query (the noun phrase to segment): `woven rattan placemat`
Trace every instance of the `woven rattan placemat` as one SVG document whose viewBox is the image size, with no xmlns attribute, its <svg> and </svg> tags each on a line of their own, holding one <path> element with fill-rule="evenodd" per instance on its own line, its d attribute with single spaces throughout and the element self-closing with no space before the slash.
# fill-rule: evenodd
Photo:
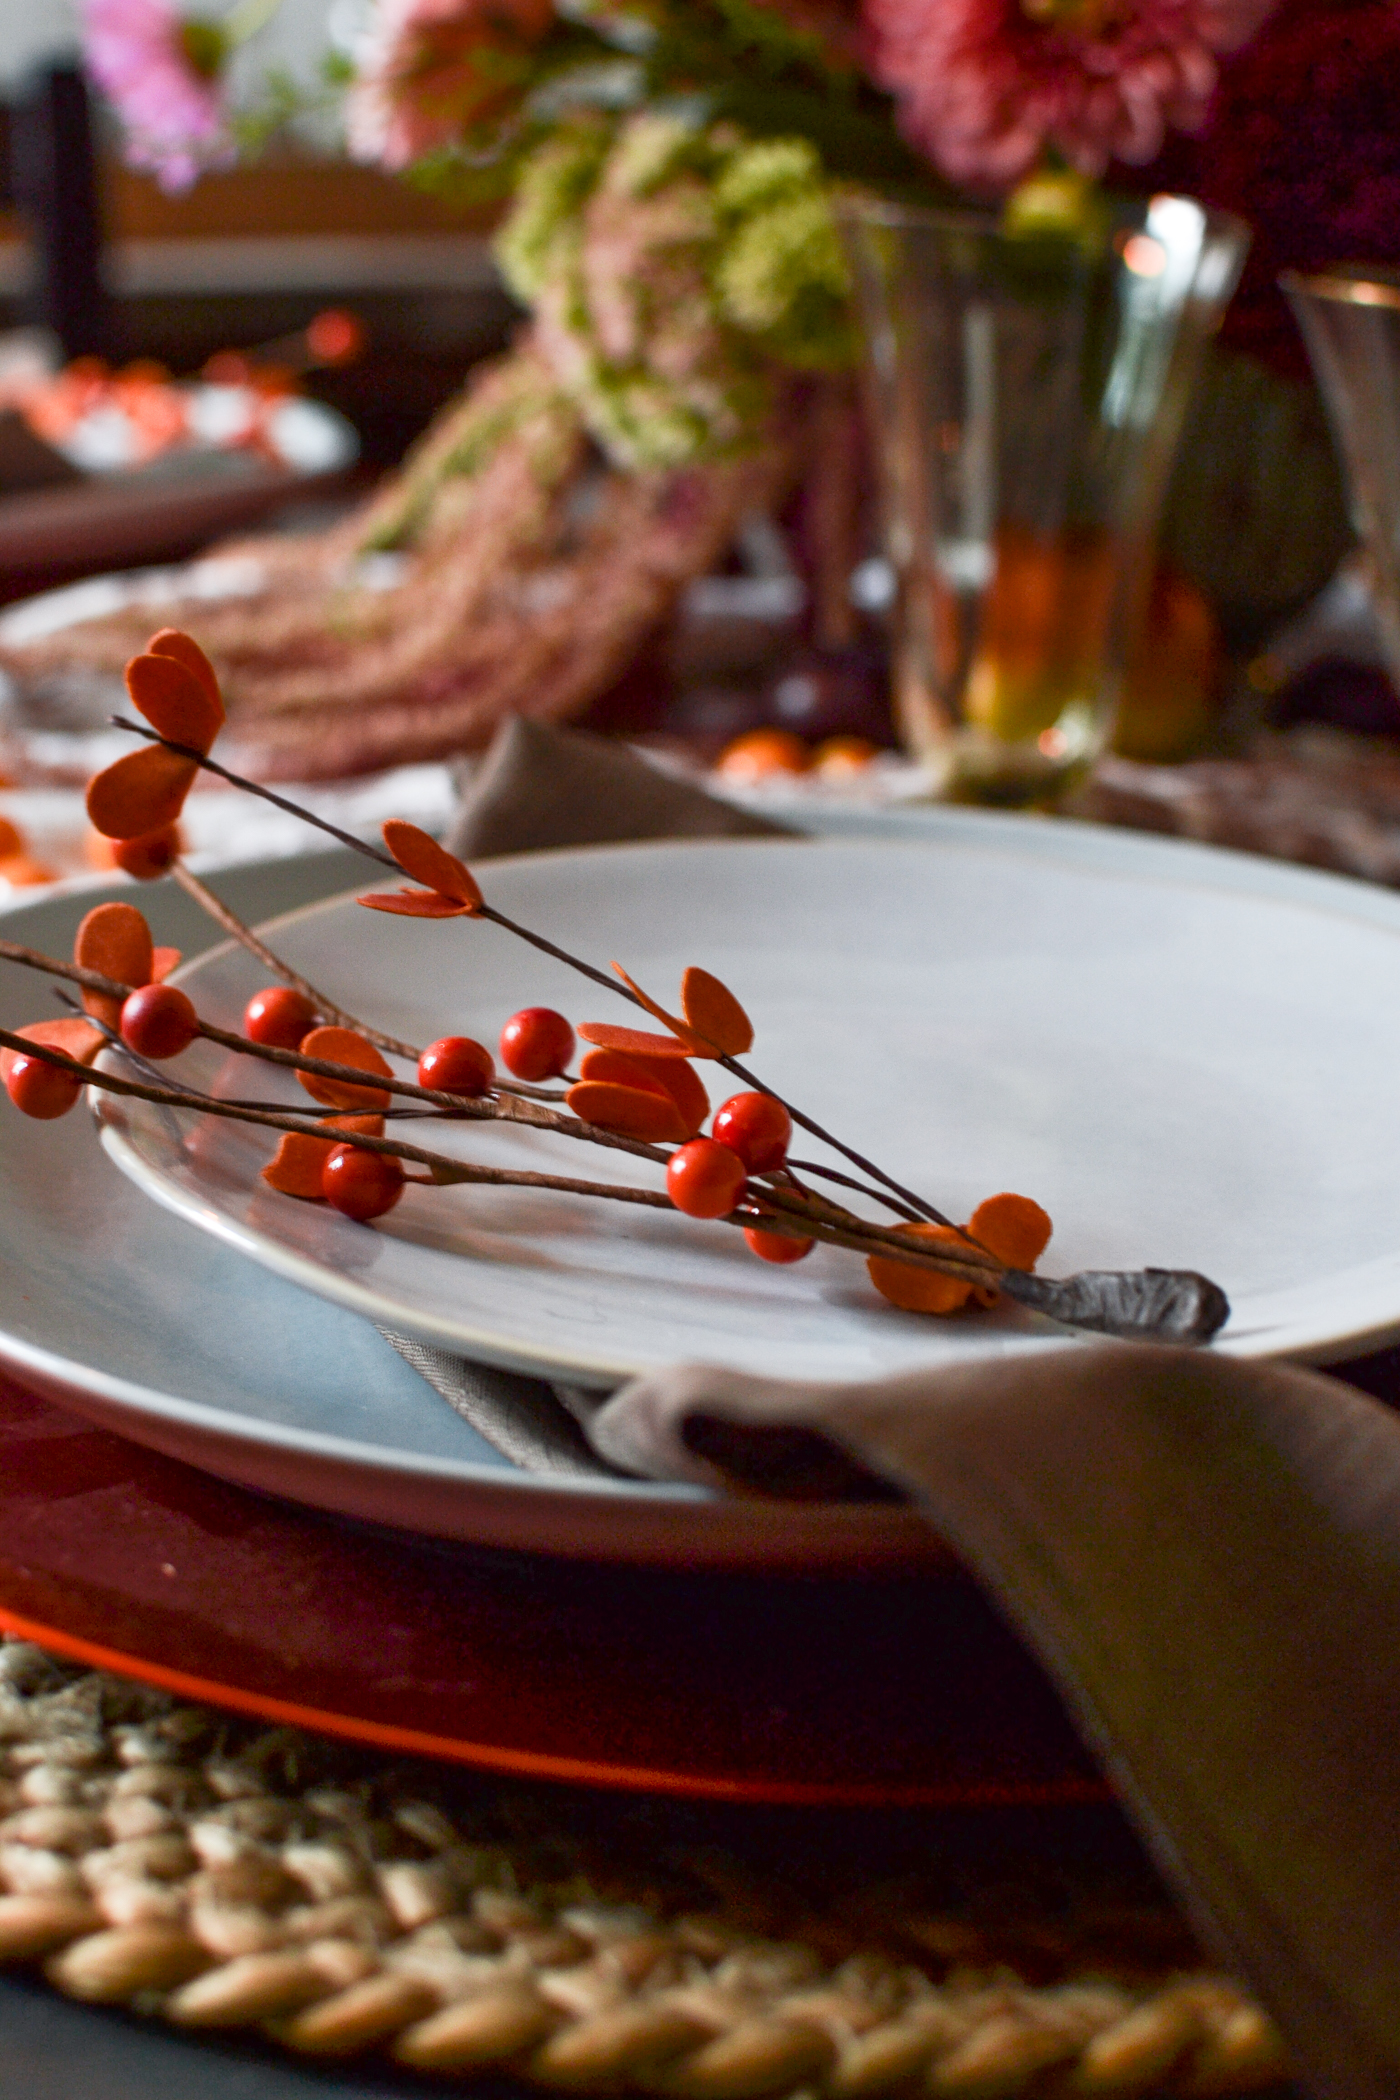
<svg viewBox="0 0 1400 2100">
<path fill-rule="evenodd" d="M 426 1765 L 385 1767 L 346 1746 L 253 1725 L 115 1678 L 60 1665 L 26 1642 L 0 1644 L 0 1961 L 33 1968 L 68 1996 L 211 2037 L 246 2033 L 307 2059 L 378 2058 L 458 2083 L 481 2076 L 600 2096 L 644 2093 L 682 2100 L 857 2100 L 918 2092 L 979 2100 L 1030 2096 L 1284 2092 L 1282 2051 L 1269 2021 L 1235 1982 L 1212 1971 L 1130 1847 L 1079 1815 L 1067 1822 L 745 1810 L 488 1783 Z"/>
</svg>

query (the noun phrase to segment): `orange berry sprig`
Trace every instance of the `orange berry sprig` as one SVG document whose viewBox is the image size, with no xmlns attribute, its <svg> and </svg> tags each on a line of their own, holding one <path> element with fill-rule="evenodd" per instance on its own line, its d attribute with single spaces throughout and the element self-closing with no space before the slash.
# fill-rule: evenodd
<svg viewBox="0 0 1400 2100">
<path fill-rule="evenodd" d="M 396 1201 L 410 1164 L 425 1167 L 428 1182 L 530 1186 L 714 1217 L 713 1188 L 703 1186 L 691 1201 L 689 1144 L 672 1153 L 550 1112 L 533 1103 L 446 1097 L 454 1115 L 499 1113 L 656 1160 L 677 1175 L 667 1194 L 532 1172 L 484 1168 L 385 1136 L 377 1113 L 387 1108 L 391 1090 L 439 1106 L 445 1098 L 392 1077 L 371 1044 L 352 1038 L 340 1048 L 345 1061 L 250 1044 L 226 1031 L 209 1031 L 211 1038 L 293 1067 L 315 1100 L 339 1112 L 308 1127 L 306 1119 L 318 1111 L 238 1102 L 207 1096 L 187 1087 L 158 1086 L 96 1071 L 47 1040 L 44 1024 L 24 1035 L 0 1029 L 0 1072 L 15 1103 L 44 1118 L 66 1112 L 85 1083 L 182 1109 L 256 1123 L 284 1133 L 282 1148 L 263 1176 L 284 1193 L 325 1198 L 359 1219 L 380 1215 Z M 936 1246 L 914 1240 L 906 1227 L 883 1229 L 770 1177 L 760 1188 L 746 1180 L 738 1156 L 712 1139 L 699 1144 L 738 1163 L 726 1169 L 735 1206 L 722 1221 L 742 1229 L 752 1249 L 764 1259 L 799 1259 L 815 1238 L 898 1266 L 932 1271 L 931 1282 L 951 1276 L 965 1299 L 968 1285 L 980 1293 L 1033 1286 L 1047 1294 L 1039 1304 L 1053 1316 L 1066 1300 L 1083 1315 L 1075 1324 L 1097 1324 L 1091 1277 L 1054 1285 L 1006 1269 L 1001 1259 L 956 1234 Z M 14 958 L 87 984 L 108 998 L 122 988 L 94 973 L 6 947 Z M 29 1089 L 38 1085 L 18 1067 L 53 1066 L 52 1097 L 31 1100 Z M 374 1172 L 344 1160 L 345 1147 L 400 1163 Z M 76 1024 L 96 1035 L 97 1019 Z M 729 1106 L 743 1120 L 743 1099 Z M 942 1309 L 929 1301 L 917 1309 Z"/>
<path fill-rule="evenodd" d="M 983 1205 L 964 1228 L 770 1090 L 738 1061 L 752 1045 L 753 1029 L 733 993 L 702 969 L 685 972 L 679 1018 L 656 1003 L 615 963 L 615 979 L 487 904 L 470 869 L 416 827 L 398 822 L 385 827 L 383 852 L 232 772 L 208 756 L 219 723 L 192 697 L 197 646 L 186 637 L 161 636 L 165 646 L 133 661 L 127 685 L 152 729 L 123 721 L 154 746 L 98 776 L 90 789 L 89 809 L 97 829 L 140 836 L 178 818 L 182 798 L 201 766 L 291 812 L 421 887 L 361 898 L 369 908 L 420 918 L 482 917 L 495 923 L 649 1013 L 667 1032 L 662 1036 L 586 1022 L 579 1031 L 592 1047 L 624 1061 L 589 1065 L 570 1086 L 564 1100 L 580 1119 L 572 1133 L 636 1149 L 669 1142 L 680 1148 L 667 1158 L 668 1196 L 677 1209 L 744 1224 L 757 1254 L 772 1259 L 767 1240 L 824 1237 L 880 1258 L 871 1273 L 876 1282 L 892 1263 L 936 1270 L 957 1280 L 959 1304 L 997 1288 L 1051 1316 L 1110 1332 L 1171 1334 L 1184 1339 L 1206 1339 L 1229 1309 L 1217 1287 L 1189 1272 L 1105 1273 L 1050 1283 L 1007 1261 L 983 1234 Z M 882 1186 L 853 1185 L 894 1209 L 904 1224 L 888 1229 L 872 1225 L 799 1183 L 786 1162 L 754 1173 L 736 1149 L 697 1131 L 708 1101 L 695 1075 L 679 1080 L 691 1060 L 715 1059 L 760 1100 L 770 1102 Z M 1009 1195 L 987 1214 L 1014 1222 L 1016 1247 L 1029 1246 L 1039 1207 Z M 163 654 L 191 677 L 179 709 L 170 705 L 171 670 L 147 668 Z M 139 771 L 137 761 L 163 758 L 165 770 Z"/>
<path fill-rule="evenodd" d="M 191 637 L 162 629 L 144 656 L 133 659 L 127 670 L 128 693 L 152 725 L 149 729 L 118 715 L 111 722 L 150 740 L 152 752 L 132 754 L 97 776 L 88 790 L 88 814 L 97 832 L 116 838 L 124 825 L 137 838 L 177 820 L 190 785 L 201 768 L 307 822 L 363 855 L 423 885 L 420 890 L 377 893 L 359 900 L 372 908 L 413 917 L 481 917 L 672 1025 L 672 1020 L 615 965 L 621 982 L 487 904 L 470 870 L 417 827 L 394 819 L 384 826 L 385 852 L 271 790 L 228 769 L 208 755 L 213 738 L 203 694 L 214 673 Z M 757 1091 L 769 1091 L 736 1061 L 737 1053 L 749 1047 L 753 1034 L 736 1000 L 707 973 L 694 971 L 695 995 L 705 1001 L 701 1027 L 691 1029 L 694 1055 L 719 1055 L 733 1073 Z M 888 1188 L 905 1208 L 948 1227 L 945 1215 L 790 1104 L 784 1104 L 803 1127 Z M 176 655 L 183 670 L 197 657 L 204 668 L 197 681 L 192 669 L 183 711 L 171 704 L 172 675 L 165 666 Z M 143 772 L 137 763 L 163 751 L 179 765 L 177 799 L 172 792 L 167 771 L 152 767 Z M 706 1042 L 702 1026 L 719 1027 L 723 1042 Z M 381 1039 L 383 1047 L 404 1051 L 405 1047 Z"/>
<path fill-rule="evenodd" d="M 153 1084 L 90 1068 L 52 1043 L 0 1028 L 0 1070 L 13 1103 L 44 1120 L 73 1107 L 85 1085 L 169 1107 L 259 1125 L 284 1133 L 283 1146 L 263 1177 L 285 1193 L 321 1197 L 365 1222 L 393 1205 L 379 1199 L 408 1182 L 407 1165 L 425 1166 L 427 1175 L 415 1178 L 437 1186 L 469 1184 L 539 1188 L 666 1210 L 675 1208 L 669 1196 L 658 1191 L 537 1172 L 486 1167 L 384 1136 L 374 1115 L 330 1117 L 308 1132 L 304 1119 L 310 1111 L 248 1104 L 203 1094 L 184 1086 Z M 933 1253 L 898 1242 L 893 1234 L 853 1220 L 850 1233 L 817 1221 L 800 1226 L 784 1215 L 763 1219 L 768 1235 L 815 1236 L 865 1252 L 878 1243 L 896 1260 L 942 1269 L 954 1258 L 950 1250 Z M 16 1074 L 33 1064 L 49 1068 L 63 1106 L 28 1101 L 29 1080 L 15 1084 Z M 972 1252 L 956 1268 L 987 1286 L 996 1282 L 998 1273 Z M 391 1163 L 376 1176 L 357 1166 L 347 1175 L 345 1152 L 375 1155 Z M 306 1179 L 307 1153 L 299 1147 L 309 1142 L 320 1173 L 320 1189 Z M 336 1067 L 343 1080 L 365 1080 L 365 1067 Z M 741 1211 L 723 1221 L 748 1229 L 754 1214 Z M 325 1130 L 344 1132 L 348 1143 L 326 1139 Z M 372 1089 L 350 1085 L 344 1093 L 372 1094 Z"/>
<path fill-rule="evenodd" d="M 448 1086 L 436 1088 L 399 1079 L 371 1044 L 343 1028 L 294 1026 L 298 1049 L 256 1043 L 203 1022 L 179 988 L 148 981 L 132 988 L 80 963 L 66 964 L 5 942 L 0 954 L 82 985 L 93 1018 L 34 1025 L 16 1036 L 0 1031 L 0 1070 L 15 1106 L 47 1119 L 75 1106 L 83 1082 L 122 1087 L 88 1068 L 103 1040 L 120 1042 L 142 1068 L 177 1055 L 197 1036 L 292 1068 L 319 1108 L 290 1110 L 278 1103 L 215 1099 L 181 1083 L 136 1090 L 167 1105 L 263 1122 L 285 1133 L 276 1158 L 262 1171 L 270 1185 L 290 1195 L 328 1199 L 352 1216 L 368 1219 L 389 1208 L 403 1188 L 397 1156 L 430 1165 L 430 1181 L 480 1179 L 436 1155 L 388 1141 L 380 1148 L 391 1164 L 374 1172 L 341 1156 L 347 1148 L 365 1154 L 382 1137 L 391 1094 L 407 1096 L 436 1116 L 508 1116 L 579 1139 L 626 1150 L 668 1166 L 668 1196 L 622 1190 L 620 1201 L 650 1201 L 708 1217 L 719 1215 L 711 1193 L 697 1192 L 692 1145 L 671 1155 L 624 1132 L 554 1115 L 529 1103 L 483 1101 L 492 1077 L 489 1052 L 467 1038 L 447 1038 L 422 1055 L 418 1079 L 446 1078 Z M 697 1148 L 722 1164 L 726 1203 L 754 1251 L 767 1260 L 802 1258 L 818 1236 L 866 1252 L 878 1241 L 902 1264 L 919 1257 L 855 1217 L 810 1197 L 797 1201 L 772 1187 L 755 1193 L 735 1152 L 709 1139 Z M 100 905 L 80 926 L 75 949 L 143 979 L 157 954 L 141 914 L 128 904 Z M 562 1017 L 537 1008 L 515 1018 L 502 1033 L 518 1062 L 523 1051 L 564 1063 L 573 1037 Z M 525 1182 L 603 1196 L 611 1192 L 595 1184 L 526 1175 Z M 955 1275 L 973 1265 L 984 1288 L 993 1281 L 973 1248 L 959 1249 Z M 777 1164 L 772 1127 L 750 1157 L 754 1166 Z M 685 1072 L 697 1087 L 702 1115 L 707 1104 L 687 1065 L 670 1061 L 671 1074 Z M 752 1097 L 771 1125 L 774 1105 L 765 1097 Z M 324 1107 L 370 1113 L 324 1115 Z M 159 957 L 166 968 L 175 960 L 173 951 Z M 774 1205 L 796 1215 L 773 1215 Z"/>
<path fill-rule="evenodd" d="M 155 635 L 146 653 L 127 665 L 128 694 L 151 725 L 149 729 L 116 715 L 112 723 L 147 738 L 153 748 L 124 757 L 95 778 L 88 791 L 88 815 L 96 831 L 111 838 L 141 838 L 177 822 L 186 795 L 201 767 L 318 827 L 338 841 L 423 885 L 422 890 L 375 894 L 360 900 L 375 909 L 418 917 L 482 916 L 615 993 L 622 988 L 603 972 L 488 905 L 468 869 L 417 827 L 393 819 L 384 827 L 385 853 L 275 792 L 231 771 L 208 754 L 225 717 L 213 669 L 192 637 L 168 628 Z M 736 1077 L 757 1091 L 770 1091 L 736 1061 L 752 1043 L 752 1030 L 733 996 L 705 972 L 686 973 L 703 1008 L 700 1018 L 681 1025 L 648 998 L 616 964 L 627 997 L 683 1036 L 689 1027 L 693 1055 L 719 1055 Z M 791 1105 L 784 1104 L 800 1125 L 888 1188 L 905 1205 L 935 1223 L 952 1227 L 944 1214 Z"/>
</svg>

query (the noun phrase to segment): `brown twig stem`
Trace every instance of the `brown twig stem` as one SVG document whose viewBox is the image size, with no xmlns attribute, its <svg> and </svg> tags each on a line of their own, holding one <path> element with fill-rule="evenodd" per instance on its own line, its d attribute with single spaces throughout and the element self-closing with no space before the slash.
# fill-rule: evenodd
<svg viewBox="0 0 1400 2100">
<path fill-rule="evenodd" d="M 427 1089 L 393 1075 L 368 1074 L 362 1069 L 257 1042 L 199 1019 L 199 1034 L 220 1047 L 286 1068 L 361 1087 L 369 1086 L 449 1112 L 458 1119 L 510 1122 L 593 1142 L 665 1164 L 668 1155 L 656 1147 L 560 1113 L 543 1103 L 515 1097 L 511 1091 L 476 1098 Z M 0 960 L 10 960 L 116 998 L 125 999 L 133 988 L 83 966 L 66 963 L 15 943 L 0 939 Z"/>
<path fill-rule="evenodd" d="M 789 1169 L 816 1176 L 866 1196 L 903 1216 L 909 1222 L 917 1222 L 924 1214 L 879 1188 L 873 1188 L 831 1167 L 811 1161 L 796 1161 L 789 1159 L 786 1163 Z"/>
<path fill-rule="evenodd" d="M 324 1021 L 351 1028 L 381 1049 L 417 1064 L 421 1049 L 379 1030 L 338 1006 L 281 958 L 181 861 L 177 859 L 169 870 L 174 879 L 211 918 L 275 974 L 310 1000 Z M 556 1090 L 537 1087 L 522 1081 L 497 1079 L 494 1084 L 500 1091 L 542 1101 L 554 1101 L 563 1098 Z"/>
<path fill-rule="evenodd" d="M 492 1168 L 450 1158 L 398 1140 L 358 1133 L 342 1140 L 358 1149 L 380 1153 L 428 1168 L 435 1185 L 466 1184 L 539 1188 L 670 1211 L 676 1208 L 662 1192 L 522 1170 Z M 212 1115 L 276 1130 L 308 1134 L 303 1115 L 251 1108 L 186 1090 L 129 1080 L 84 1066 L 55 1049 L 0 1027 L 0 1046 L 64 1069 L 80 1084 L 173 1109 Z M 898 1259 L 969 1280 L 972 1266 L 953 1251 L 935 1250 L 900 1240 L 880 1227 L 868 1227 L 860 1237 L 814 1219 L 786 1219 L 751 1210 L 737 1210 L 717 1223 L 775 1231 L 785 1236 L 815 1238 L 869 1252 L 872 1242 Z M 985 1280 L 994 1284 L 997 1278 L 988 1271 Z"/>
<path fill-rule="evenodd" d="M 169 870 L 175 881 L 218 925 L 279 978 L 309 1000 L 323 1021 L 355 1030 L 380 1049 L 416 1063 L 421 1053 L 416 1047 L 379 1031 L 334 1003 L 313 984 L 274 953 L 202 880 L 177 859 Z"/>
<path fill-rule="evenodd" d="M 197 749 L 164 737 L 153 729 L 120 715 L 113 715 L 108 718 L 111 725 L 160 745 L 242 790 L 248 792 L 337 839 L 342 844 L 378 862 L 401 876 L 404 871 L 388 854 L 266 787 L 230 770 Z"/>
</svg>

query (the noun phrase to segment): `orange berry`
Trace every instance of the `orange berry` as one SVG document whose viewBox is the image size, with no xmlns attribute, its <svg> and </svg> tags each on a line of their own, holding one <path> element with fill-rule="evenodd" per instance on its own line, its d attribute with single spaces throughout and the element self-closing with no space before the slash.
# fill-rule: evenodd
<svg viewBox="0 0 1400 2100">
<path fill-rule="evenodd" d="M 751 1251 L 761 1260 L 780 1265 L 789 1265 L 802 1260 L 812 1251 L 816 1241 L 809 1239 L 802 1239 L 746 1227 L 743 1236 Z"/>
<path fill-rule="evenodd" d="M 1009 1266 L 1031 1271 L 1051 1237 L 1053 1228 L 1048 1214 L 1031 1199 L 1005 1191 L 981 1202 L 968 1221 L 967 1231 Z M 1002 1293 L 989 1287 L 977 1286 L 972 1293 L 977 1303 L 987 1309 L 996 1305 Z"/>
<path fill-rule="evenodd" d="M 5 1084 L 10 1102 L 23 1113 L 35 1119 L 50 1120 L 63 1116 L 76 1104 L 82 1090 L 82 1083 L 69 1072 L 39 1057 L 19 1054 L 10 1056 L 6 1063 Z"/>
<path fill-rule="evenodd" d="M 976 1207 L 967 1224 L 967 1232 L 1009 1266 L 1026 1270 L 1032 1269 L 1052 1237 L 1052 1222 L 1043 1208 L 1029 1198 L 1004 1191 L 986 1199 Z"/>
<path fill-rule="evenodd" d="M 316 315 L 306 329 L 307 348 L 315 358 L 329 365 L 351 361 L 362 353 L 366 342 L 366 329 L 358 316 L 342 309 L 327 309 Z"/>
<path fill-rule="evenodd" d="M 490 1089 L 495 1070 L 492 1056 L 481 1043 L 471 1038 L 457 1036 L 442 1038 L 429 1045 L 420 1056 L 417 1073 L 417 1083 L 427 1089 L 470 1097 L 484 1096 Z"/>
<path fill-rule="evenodd" d="M 179 824 L 170 824 L 132 840 L 110 842 L 112 849 L 112 864 L 138 880 L 154 880 L 165 874 L 183 850 L 183 841 Z"/>
<path fill-rule="evenodd" d="M 199 1035 L 199 1020 L 193 1004 L 183 991 L 170 985 L 151 984 L 132 992 L 123 1004 L 120 1025 L 121 1038 L 131 1050 L 144 1058 L 159 1061 L 180 1055 Z"/>
<path fill-rule="evenodd" d="M 534 1083 L 566 1073 L 575 1046 L 574 1030 L 565 1017 L 557 1011 L 541 1007 L 520 1010 L 504 1025 L 500 1040 L 500 1059 L 515 1077 Z"/>
<path fill-rule="evenodd" d="M 732 1096 L 716 1113 L 712 1125 L 714 1139 L 737 1153 L 750 1172 L 768 1172 L 782 1165 L 791 1139 L 792 1125 L 788 1110 L 771 1095 L 751 1091 Z"/>
<path fill-rule="evenodd" d="M 339 1145 L 326 1159 L 322 1172 L 322 1188 L 325 1198 L 333 1207 L 357 1221 L 366 1222 L 394 1207 L 403 1193 L 404 1171 L 401 1162 L 391 1155 L 369 1152 L 351 1145 Z"/>
<path fill-rule="evenodd" d="M 292 986 L 279 985 L 265 988 L 252 996 L 245 1009 L 243 1020 L 244 1033 L 251 1040 L 262 1045 L 290 1050 L 298 1049 L 307 1035 L 316 1026 L 318 1018 L 315 1007 L 307 996 Z"/>
<path fill-rule="evenodd" d="M 340 1139 L 324 1137 L 301 1131 L 283 1133 L 277 1154 L 261 1171 L 261 1179 L 279 1192 L 305 1200 L 324 1201 L 323 1176 L 325 1164 Z M 346 1131 L 381 1137 L 384 1133 L 384 1117 L 372 1114 L 357 1117 L 352 1115 L 328 1118 L 319 1127 L 326 1131 Z"/>
<path fill-rule="evenodd" d="M 90 864 L 99 869 L 118 868 L 139 880 L 154 880 L 165 874 L 184 849 L 184 840 L 179 826 L 173 823 L 127 841 L 112 839 L 95 830 L 89 830 L 85 842 L 85 855 Z"/>
<path fill-rule="evenodd" d="M 726 1216 L 735 1208 L 746 1179 L 745 1165 L 735 1152 L 709 1138 L 694 1138 L 674 1152 L 667 1166 L 667 1192 L 676 1208 L 689 1216 L 710 1219 Z"/>
</svg>

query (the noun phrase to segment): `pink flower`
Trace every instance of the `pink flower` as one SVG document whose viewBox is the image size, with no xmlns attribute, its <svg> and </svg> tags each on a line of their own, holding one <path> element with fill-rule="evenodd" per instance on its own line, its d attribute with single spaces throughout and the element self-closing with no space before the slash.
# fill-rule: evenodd
<svg viewBox="0 0 1400 2100">
<path fill-rule="evenodd" d="M 1157 155 L 1168 126 L 1191 130 L 1203 121 L 1217 78 L 1215 55 L 1245 43 L 1269 12 L 1275 0 L 865 0 L 875 77 L 898 98 L 906 132 L 953 180 L 990 188 L 1008 187 L 1026 173 L 1049 146 L 1086 174 L 1099 176 L 1112 158 L 1141 165 Z"/>
<path fill-rule="evenodd" d="M 206 168 L 228 164 L 235 156 L 225 128 L 225 109 L 217 75 L 223 58 L 222 41 L 215 25 L 183 20 L 166 0 L 84 0 L 85 52 L 91 76 L 117 112 L 126 133 L 125 156 L 132 165 L 152 172 L 167 191 L 186 190 Z"/>
<path fill-rule="evenodd" d="M 378 12 L 363 47 L 346 108 L 347 136 L 353 156 L 398 171 L 432 151 L 461 143 L 475 127 L 507 116 L 530 82 L 532 52 L 555 21 L 552 0 L 379 0 Z"/>
</svg>

